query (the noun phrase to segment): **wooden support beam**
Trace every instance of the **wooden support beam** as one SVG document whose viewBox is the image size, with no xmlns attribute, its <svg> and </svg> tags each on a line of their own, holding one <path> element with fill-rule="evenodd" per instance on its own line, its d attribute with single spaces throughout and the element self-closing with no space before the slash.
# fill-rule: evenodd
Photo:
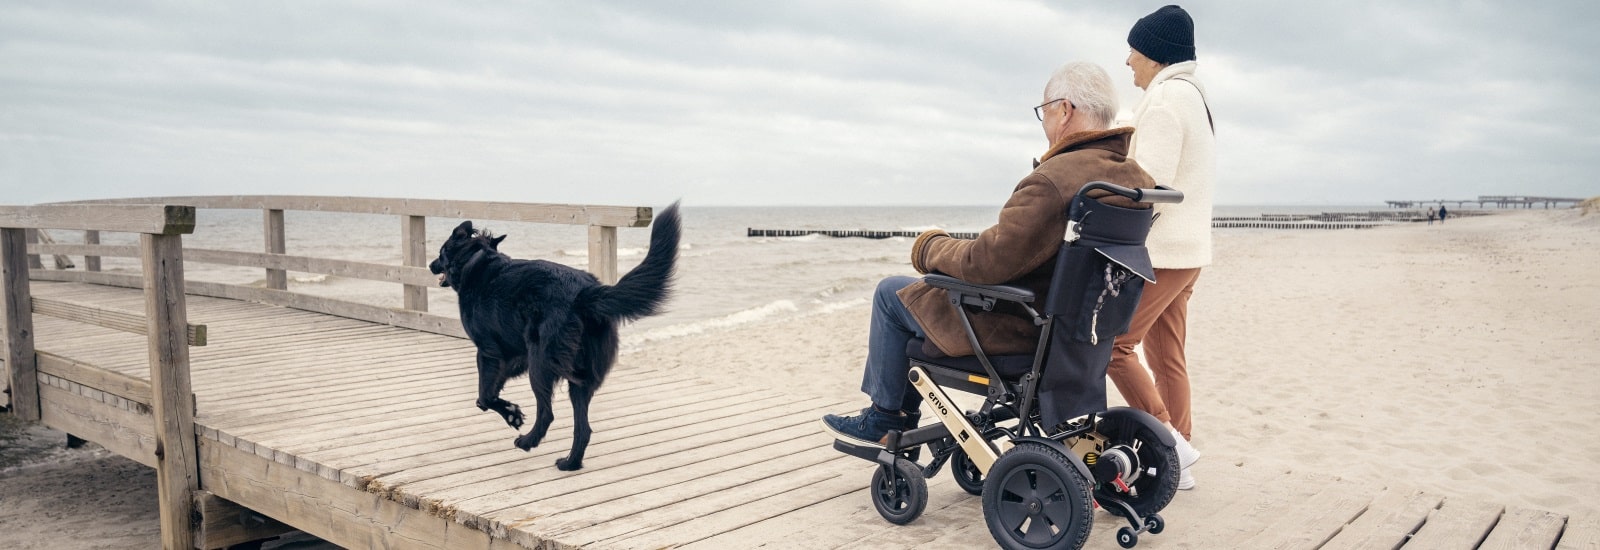
<svg viewBox="0 0 1600 550">
<path fill-rule="evenodd" d="M 269 254 L 285 254 L 286 248 L 283 210 L 263 210 L 265 252 Z M 266 287 L 270 289 L 287 290 L 287 276 L 285 270 L 267 268 L 266 273 Z"/>
<path fill-rule="evenodd" d="M 422 216 L 401 216 L 401 238 L 403 265 L 413 267 L 424 267 L 427 261 L 426 238 L 426 218 Z M 428 310 L 428 286 L 408 285 L 403 286 L 403 308 L 410 310 L 424 312 Z"/>
<path fill-rule="evenodd" d="M 119 397 L 148 409 L 152 405 L 153 393 L 149 382 L 90 364 L 66 358 L 48 352 L 40 351 L 36 354 L 38 372 L 66 380 Z"/>
<path fill-rule="evenodd" d="M 134 312 L 75 301 L 51 298 L 33 298 L 32 309 L 35 313 L 141 335 L 147 334 L 148 325 L 144 315 Z M 205 325 L 187 324 L 184 328 L 187 345 L 194 346 L 206 346 L 207 329 Z"/>
<path fill-rule="evenodd" d="M 25 230 L 16 228 L 0 228 L 0 282 L 0 297 L 3 301 L 3 331 L 4 359 L 7 375 L 10 408 L 22 420 L 37 421 L 40 417 L 40 410 L 32 317 L 32 309 L 29 283 L 30 271 L 27 260 Z"/>
<path fill-rule="evenodd" d="M 41 398 L 41 424 L 99 444 L 109 450 L 146 465 L 159 468 L 158 450 L 162 447 L 157 442 L 155 433 L 156 421 L 152 415 L 140 412 L 137 407 L 125 408 L 114 403 L 115 399 L 102 392 L 70 381 L 45 374 L 39 377 L 38 386 Z"/>
<path fill-rule="evenodd" d="M 613 226 L 591 225 L 589 229 L 588 248 L 588 270 L 599 279 L 602 284 L 615 284 L 618 278 L 617 255 L 617 228 Z"/>
<path fill-rule="evenodd" d="M 28 245 L 33 246 L 40 245 L 39 230 L 30 228 L 24 230 L 25 240 Z M 43 264 L 40 255 L 36 253 L 30 253 L 28 256 L 28 266 L 32 269 L 43 269 Z"/>
<path fill-rule="evenodd" d="M 274 537 L 296 529 L 271 518 L 257 513 L 205 490 L 199 490 L 194 492 L 194 506 L 200 520 L 194 534 L 195 548 L 202 550 L 218 549 Z"/>
<path fill-rule="evenodd" d="M 189 354 L 185 331 L 187 325 L 181 236 L 142 234 L 141 238 L 143 281 L 148 327 L 148 350 L 153 398 L 152 408 L 156 420 L 158 493 L 163 547 L 170 549 L 187 549 L 193 546 L 190 520 L 193 508 L 192 492 L 199 488 L 194 421 L 195 403 L 191 388 Z"/>
</svg>

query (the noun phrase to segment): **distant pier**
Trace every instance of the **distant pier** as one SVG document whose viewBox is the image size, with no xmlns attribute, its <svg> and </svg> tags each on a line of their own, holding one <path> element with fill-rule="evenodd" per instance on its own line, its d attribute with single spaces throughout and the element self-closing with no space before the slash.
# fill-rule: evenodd
<svg viewBox="0 0 1600 550">
<path fill-rule="evenodd" d="M 1574 206 L 1585 200 L 1580 198 L 1549 197 L 1535 196 L 1513 196 L 1481 195 L 1475 199 L 1442 199 L 1420 200 L 1392 200 L 1384 201 L 1392 208 L 1418 208 L 1434 205 L 1455 204 L 1458 208 L 1467 204 L 1476 203 L 1480 209 L 1487 205 L 1492 205 L 1498 208 L 1531 208 L 1538 203 L 1546 209 L 1561 205 Z"/>
</svg>

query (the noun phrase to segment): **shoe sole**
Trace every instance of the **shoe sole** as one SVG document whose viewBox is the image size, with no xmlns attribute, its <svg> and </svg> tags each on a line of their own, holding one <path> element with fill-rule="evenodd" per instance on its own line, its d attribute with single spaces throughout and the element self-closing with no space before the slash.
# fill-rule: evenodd
<svg viewBox="0 0 1600 550">
<path fill-rule="evenodd" d="M 879 449 L 887 449 L 882 443 L 863 440 L 851 435 L 842 433 L 838 431 L 824 420 L 818 420 L 824 430 L 833 435 L 835 439 L 842 440 L 854 445 L 871 447 Z"/>
</svg>

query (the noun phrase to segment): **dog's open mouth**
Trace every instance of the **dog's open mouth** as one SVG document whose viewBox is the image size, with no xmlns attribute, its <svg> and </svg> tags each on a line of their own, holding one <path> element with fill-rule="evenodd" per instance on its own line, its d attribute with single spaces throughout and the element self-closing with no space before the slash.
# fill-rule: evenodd
<svg viewBox="0 0 1600 550">
<path fill-rule="evenodd" d="M 447 280 L 446 273 L 441 273 L 437 275 L 439 286 L 444 287 L 448 287 L 450 286 Z"/>
</svg>

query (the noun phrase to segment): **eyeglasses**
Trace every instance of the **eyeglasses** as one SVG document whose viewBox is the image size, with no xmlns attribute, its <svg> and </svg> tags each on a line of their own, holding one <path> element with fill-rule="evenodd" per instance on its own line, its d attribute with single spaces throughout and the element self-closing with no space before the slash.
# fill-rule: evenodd
<svg viewBox="0 0 1600 550">
<path fill-rule="evenodd" d="M 1074 110 L 1076 105 L 1064 98 L 1048 101 L 1033 108 L 1037 119 L 1042 122 L 1043 120 L 1043 108 L 1054 103 L 1064 101 L 1068 101 L 1069 106 L 1071 106 Z"/>
</svg>

